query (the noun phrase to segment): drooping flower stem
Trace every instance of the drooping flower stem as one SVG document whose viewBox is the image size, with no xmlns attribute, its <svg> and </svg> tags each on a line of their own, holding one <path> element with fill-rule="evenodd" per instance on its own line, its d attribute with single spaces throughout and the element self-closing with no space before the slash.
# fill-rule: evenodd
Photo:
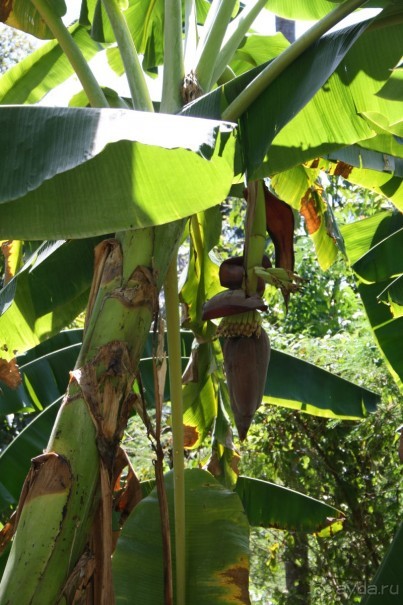
<svg viewBox="0 0 403 605">
<path fill-rule="evenodd" d="M 186 604 L 185 592 L 186 580 L 185 507 L 184 460 L 183 402 L 182 397 L 182 378 L 179 311 L 179 304 L 176 254 L 169 267 L 164 287 L 166 307 L 170 389 L 172 412 L 173 454 L 174 489 L 175 544 L 176 576 L 176 605 Z"/>
</svg>

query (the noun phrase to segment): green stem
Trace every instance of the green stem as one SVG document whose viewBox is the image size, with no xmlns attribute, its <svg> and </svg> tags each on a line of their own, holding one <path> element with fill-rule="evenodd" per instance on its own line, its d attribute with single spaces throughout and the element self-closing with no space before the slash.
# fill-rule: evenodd
<svg viewBox="0 0 403 605">
<path fill-rule="evenodd" d="M 182 41 L 182 15 L 181 0 L 165 0 L 164 44 L 166 50 L 164 68 L 161 107 L 161 112 L 168 113 L 175 113 L 182 107 L 181 88 L 181 84 L 184 78 L 184 63 Z"/>
<path fill-rule="evenodd" d="M 133 103 L 134 109 L 153 112 L 154 110 L 148 88 L 135 46 L 124 16 L 117 3 L 116 0 L 102 0 L 116 38 L 124 66 Z"/>
<path fill-rule="evenodd" d="M 213 0 L 204 27 L 205 34 L 199 45 L 199 50 L 197 63 L 195 70 L 199 84 L 204 92 L 208 92 L 212 83 L 212 76 L 215 64 L 220 51 L 221 45 L 223 40 L 235 6 L 236 0 Z"/>
<path fill-rule="evenodd" d="M 237 50 L 241 41 L 258 15 L 267 3 L 267 0 L 257 0 L 254 4 L 250 3 L 240 13 L 230 24 L 228 27 L 224 43 L 219 52 L 217 58 L 212 75 L 211 82 L 213 84 L 218 81 Z"/>
<path fill-rule="evenodd" d="M 348 0 L 342 4 L 337 6 L 332 12 L 327 15 L 306 32 L 282 53 L 271 62 L 234 100 L 224 111 L 222 115 L 222 120 L 236 121 L 240 116 L 273 81 L 292 63 L 306 50 L 323 35 L 330 29 L 351 13 L 357 8 L 366 3 L 367 0 Z"/>
<path fill-rule="evenodd" d="M 87 62 L 62 20 L 55 12 L 50 4 L 45 0 L 31 0 L 34 6 L 48 26 L 59 43 L 74 69 L 80 81 L 92 107 L 109 107 L 108 103 L 102 90 L 89 67 Z"/>
<path fill-rule="evenodd" d="M 185 0 L 185 38 L 184 55 L 185 73 L 187 74 L 194 68 L 196 60 L 196 55 L 198 39 L 197 24 L 197 20 L 195 0 Z"/>
<path fill-rule="evenodd" d="M 172 408 L 173 456 L 175 526 L 176 578 L 176 605 L 184 605 L 186 601 L 186 575 L 185 512 L 184 454 L 183 410 L 182 391 L 182 378 L 179 309 L 176 254 L 168 270 L 165 285 L 165 295 L 167 322 L 167 334 L 169 361 L 170 388 Z"/>
<path fill-rule="evenodd" d="M 258 277 L 252 269 L 257 266 L 261 266 L 266 244 L 266 213 L 263 180 L 253 181 L 248 184 L 248 207 L 245 232 L 244 266 L 246 275 L 246 293 L 249 295 L 256 293 Z"/>
</svg>

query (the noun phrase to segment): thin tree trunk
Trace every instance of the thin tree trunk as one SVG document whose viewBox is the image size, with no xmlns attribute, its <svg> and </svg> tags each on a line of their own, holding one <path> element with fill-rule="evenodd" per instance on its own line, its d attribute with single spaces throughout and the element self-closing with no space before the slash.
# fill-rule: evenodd
<svg viewBox="0 0 403 605">
<path fill-rule="evenodd" d="M 311 601 L 310 593 L 309 572 L 309 561 L 308 557 L 309 551 L 308 539 L 306 534 L 300 533 L 296 533 L 292 536 L 293 542 L 286 547 L 285 560 L 286 586 L 288 592 L 287 601 L 287 605 L 310 605 Z"/>
</svg>

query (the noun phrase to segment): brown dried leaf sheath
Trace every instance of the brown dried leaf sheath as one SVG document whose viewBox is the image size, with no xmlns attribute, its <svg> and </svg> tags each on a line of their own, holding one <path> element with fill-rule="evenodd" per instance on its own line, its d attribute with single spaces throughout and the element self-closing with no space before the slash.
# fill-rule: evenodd
<svg viewBox="0 0 403 605">
<path fill-rule="evenodd" d="M 10 388 L 15 389 L 21 384 L 21 377 L 15 357 L 9 361 L 0 358 L 0 380 Z"/>
<path fill-rule="evenodd" d="M 294 215 L 291 207 L 271 193 L 264 183 L 264 190 L 266 210 L 266 227 L 275 247 L 275 266 L 291 271 L 294 271 Z"/>
<path fill-rule="evenodd" d="M 338 161 L 334 171 L 334 175 L 343 177 L 344 179 L 348 179 L 354 167 L 342 161 Z"/>
<path fill-rule="evenodd" d="M 0 0 L 0 22 L 6 23 L 9 16 L 12 10 L 13 6 L 13 0 Z"/>
<path fill-rule="evenodd" d="M 311 235 L 319 229 L 321 225 L 321 218 L 317 210 L 316 203 L 311 191 L 309 189 L 304 196 L 301 201 L 301 207 L 300 211 L 305 220 L 307 229 L 309 234 Z"/>
<path fill-rule="evenodd" d="M 10 518 L 5 524 L 0 532 L 0 555 L 2 554 L 12 538 L 14 534 L 15 530 L 16 513 L 14 512 Z"/>
</svg>

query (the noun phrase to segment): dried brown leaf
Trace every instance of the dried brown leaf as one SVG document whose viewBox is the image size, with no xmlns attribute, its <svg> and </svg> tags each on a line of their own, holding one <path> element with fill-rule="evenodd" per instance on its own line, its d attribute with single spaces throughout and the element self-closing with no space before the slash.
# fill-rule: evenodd
<svg viewBox="0 0 403 605">
<path fill-rule="evenodd" d="M 271 193 L 264 183 L 264 190 L 266 209 L 266 227 L 275 247 L 275 266 L 292 271 L 294 270 L 294 217 L 292 209 L 287 203 L 281 200 Z"/>
<path fill-rule="evenodd" d="M 10 361 L 0 358 L 0 380 L 10 388 L 15 389 L 20 385 L 22 380 L 16 360 L 16 358 L 11 359 Z"/>
<path fill-rule="evenodd" d="M 306 226 L 309 234 L 311 235 L 319 229 L 321 225 L 321 218 L 318 212 L 315 199 L 312 194 L 311 190 L 307 190 L 305 195 L 301 201 L 301 207 L 300 211 L 305 220 Z"/>
</svg>

